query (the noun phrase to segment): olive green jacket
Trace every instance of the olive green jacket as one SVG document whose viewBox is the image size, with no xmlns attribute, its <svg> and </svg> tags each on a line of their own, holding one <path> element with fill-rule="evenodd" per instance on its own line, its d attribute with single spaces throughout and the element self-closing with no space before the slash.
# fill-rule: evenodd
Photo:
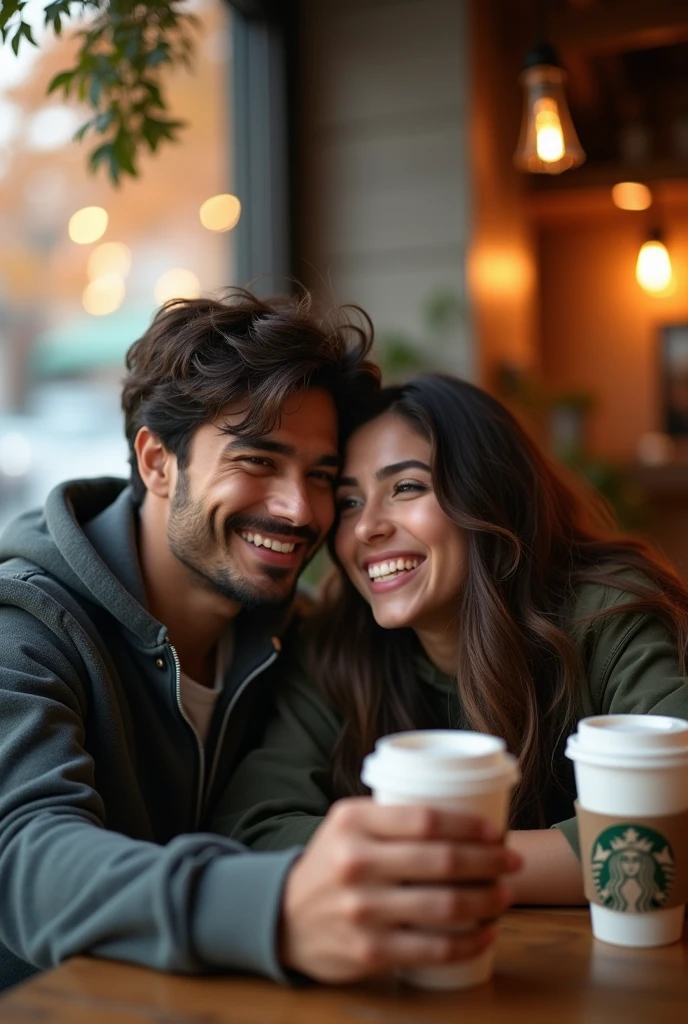
<svg viewBox="0 0 688 1024">
<path fill-rule="evenodd" d="M 277 693 L 276 712 L 266 731 L 262 745 L 250 752 L 233 776 L 212 823 L 221 833 L 260 850 L 284 849 L 308 842 L 333 800 L 331 785 L 331 756 L 341 725 L 337 714 L 315 684 L 308 679 L 295 651 Z M 585 585 L 578 593 L 572 609 L 570 632 L 579 648 L 586 671 L 577 699 L 577 717 L 624 713 L 669 715 L 688 719 L 688 684 L 680 673 L 676 646 L 659 619 L 644 614 L 625 612 L 585 622 L 591 612 L 633 600 L 633 595 L 608 587 Z M 577 852 L 577 832 L 574 811 L 575 788 L 572 763 L 563 755 L 563 742 L 555 754 L 552 776 L 541 798 L 547 825 L 559 827 Z M 467 728 L 455 681 L 437 672 L 427 661 L 418 662 L 418 686 L 425 686 L 438 728 Z"/>
</svg>

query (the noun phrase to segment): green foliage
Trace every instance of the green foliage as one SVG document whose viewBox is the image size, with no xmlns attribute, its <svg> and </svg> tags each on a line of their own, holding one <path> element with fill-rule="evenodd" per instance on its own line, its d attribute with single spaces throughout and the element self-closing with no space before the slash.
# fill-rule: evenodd
<svg viewBox="0 0 688 1024">
<path fill-rule="evenodd" d="M 155 152 L 162 143 L 176 141 L 185 123 L 170 118 L 161 81 L 161 72 L 175 65 L 191 67 L 193 52 L 192 33 L 199 19 L 183 10 L 183 0 L 54 0 L 44 6 L 44 24 L 60 37 L 66 20 L 79 16 L 84 26 L 78 30 L 79 48 L 74 66 L 56 75 L 49 84 L 48 93 L 60 92 L 90 106 L 93 113 L 76 134 L 77 140 L 89 136 L 95 143 L 89 157 L 89 167 L 93 172 L 103 165 L 114 184 L 119 184 L 123 175 L 137 176 L 140 152 Z M 3 44 L 9 44 L 16 55 L 23 44 L 37 45 L 29 24 L 22 18 L 27 0 L 0 0 L 0 37 Z"/>
<path fill-rule="evenodd" d="M 464 316 L 465 310 L 460 297 L 453 291 L 438 290 L 427 296 L 421 308 L 422 339 L 397 329 L 378 332 L 376 354 L 382 367 L 384 383 L 400 382 L 429 369 L 433 351 L 438 351 L 448 342 L 452 332 Z"/>
</svg>

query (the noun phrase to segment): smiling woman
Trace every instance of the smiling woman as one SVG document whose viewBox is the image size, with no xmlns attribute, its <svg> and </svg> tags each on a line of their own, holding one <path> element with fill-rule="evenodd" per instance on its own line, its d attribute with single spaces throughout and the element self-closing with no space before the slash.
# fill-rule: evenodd
<svg viewBox="0 0 688 1024">
<path fill-rule="evenodd" d="M 685 676 L 688 629 L 688 592 L 642 541 L 621 535 L 597 497 L 580 494 L 543 455 L 501 404 L 479 388 L 455 378 L 432 374 L 377 394 L 348 441 L 337 491 L 338 517 L 329 547 L 337 565 L 321 609 L 305 625 L 292 651 L 292 668 L 277 698 L 277 712 L 260 749 L 250 754 L 227 794 L 223 831 L 263 850 L 307 841 L 334 799 L 366 791 L 360 780 L 361 763 L 381 736 L 410 729 L 467 729 L 502 737 L 520 762 L 522 777 L 511 808 L 511 843 L 525 858 L 526 869 L 513 880 L 517 899 L 526 902 L 582 902 L 572 773 L 562 749 L 567 735 L 582 716 L 603 713 L 658 712 L 688 718 L 688 687 Z"/>
</svg>

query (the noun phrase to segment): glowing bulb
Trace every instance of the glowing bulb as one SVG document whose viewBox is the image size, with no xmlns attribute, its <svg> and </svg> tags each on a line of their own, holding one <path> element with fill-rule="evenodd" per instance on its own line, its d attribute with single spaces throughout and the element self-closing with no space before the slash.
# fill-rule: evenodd
<svg viewBox="0 0 688 1024">
<path fill-rule="evenodd" d="M 125 285 L 123 280 L 119 275 L 111 273 L 97 278 L 89 283 L 84 290 L 82 299 L 85 310 L 92 315 L 97 316 L 107 315 L 117 310 L 121 305 L 125 296 Z"/>
<path fill-rule="evenodd" d="M 128 274 L 131 264 L 131 254 L 129 249 L 125 244 L 116 242 L 108 242 L 97 246 L 90 254 L 87 267 L 87 273 L 90 281 L 108 274 L 115 274 L 124 278 Z"/>
<path fill-rule="evenodd" d="M 537 156 L 546 163 L 553 163 L 562 159 L 565 149 L 562 125 L 558 112 L 556 102 L 550 98 L 543 98 L 535 102 L 533 110 L 536 135 L 536 148 Z"/>
<path fill-rule="evenodd" d="M 208 199 L 200 206 L 199 215 L 202 225 L 209 230 L 220 232 L 228 231 L 235 227 L 240 217 L 241 211 L 241 203 L 236 196 L 229 194 L 219 194 Z"/>
<path fill-rule="evenodd" d="M 578 139 L 569 111 L 564 88 L 566 74 L 559 62 L 556 54 L 548 44 L 540 44 L 527 54 L 520 80 L 524 88 L 524 101 L 520 135 L 514 158 L 515 166 L 520 170 L 529 173 L 557 174 L 580 165 L 585 159 L 585 154 Z"/>
<path fill-rule="evenodd" d="M 200 294 L 200 283 L 198 277 L 190 270 L 175 268 L 164 273 L 157 281 L 154 292 L 156 302 L 160 305 L 172 299 L 188 299 L 197 298 Z"/>
<path fill-rule="evenodd" d="M 612 187 L 612 200 L 617 207 L 624 210 L 637 211 L 648 209 L 652 203 L 652 194 L 649 188 L 645 184 L 634 182 L 621 182 Z"/>
<path fill-rule="evenodd" d="M 89 244 L 100 239 L 107 229 L 108 221 L 108 214 L 104 208 L 96 206 L 82 208 L 74 213 L 69 221 L 68 230 L 70 239 L 77 244 Z"/>
<path fill-rule="evenodd" d="M 644 243 L 639 252 L 636 265 L 636 278 L 641 287 L 646 291 L 655 294 L 666 291 L 672 280 L 672 269 L 669 254 L 666 247 L 661 241 L 654 239 Z"/>
</svg>

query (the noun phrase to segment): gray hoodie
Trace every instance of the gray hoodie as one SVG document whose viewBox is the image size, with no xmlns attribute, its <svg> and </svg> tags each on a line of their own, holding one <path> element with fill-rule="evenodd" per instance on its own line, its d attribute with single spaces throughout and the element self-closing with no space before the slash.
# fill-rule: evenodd
<svg viewBox="0 0 688 1024">
<path fill-rule="evenodd" d="M 127 485 L 116 479 L 64 483 L 51 492 L 42 512 L 29 513 L 12 522 L 0 539 L 0 988 L 72 955 L 88 953 L 180 973 L 238 968 L 284 979 L 276 958 L 275 939 L 283 882 L 298 852 L 250 853 L 238 843 L 212 833 L 214 808 L 238 760 L 258 740 L 271 706 L 271 667 L 277 658 L 280 618 L 273 613 L 243 613 L 236 621 L 235 655 L 213 717 L 205 749 L 183 713 L 179 696 L 179 662 L 163 626 L 147 612 L 137 556 L 136 514 Z"/>
</svg>

